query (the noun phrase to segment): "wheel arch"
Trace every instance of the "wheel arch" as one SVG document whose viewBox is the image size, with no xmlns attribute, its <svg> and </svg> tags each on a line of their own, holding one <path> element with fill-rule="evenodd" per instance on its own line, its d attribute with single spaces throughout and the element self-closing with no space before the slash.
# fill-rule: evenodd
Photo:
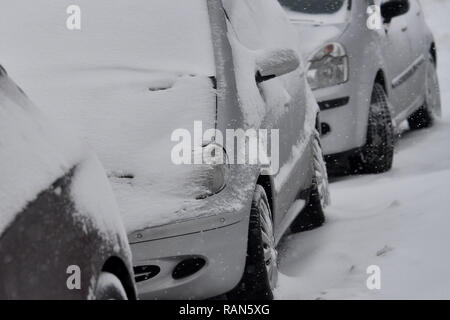
<svg viewBox="0 0 450 320">
<path fill-rule="evenodd" d="M 126 293 L 129 300 L 136 300 L 137 298 L 133 280 L 132 275 L 126 266 L 126 264 L 118 257 L 114 256 L 107 259 L 102 268 L 102 272 L 108 272 L 114 274 L 121 282 L 124 287 Z"/>
<path fill-rule="evenodd" d="M 389 93 L 386 78 L 384 71 L 381 69 L 379 69 L 376 74 L 374 82 L 374 84 L 378 84 L 381 85 L 387 96 L 389 96 Z"/>
<path fill-rule="evenodd" d="M 272 219 L 275 219 L 276 212 L 274 202 L 274 193 L 273 182 L 270 176 L 266 175 L 260 175 L 257 180 L 257 185 L 261 185 L 264 189 L 266 193 L 272 213 Z"/>
<path fill-rule="evenodd" d="M 436 67 L 437 65 L 438 60 L 437 55 L 437 51 L 435 42 L 432 42 L 430 47 L 429 51 L 433 59 L 433 61 L 435 65 Z"/>
</svg>

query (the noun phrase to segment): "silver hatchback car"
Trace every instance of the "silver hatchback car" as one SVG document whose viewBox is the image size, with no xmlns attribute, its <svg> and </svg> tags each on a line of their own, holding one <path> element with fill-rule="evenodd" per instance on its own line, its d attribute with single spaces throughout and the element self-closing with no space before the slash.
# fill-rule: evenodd
<svg viewBox="0 0 450 320">
<path fill-rule="evenodd" d="M 135 276 L 140 297 L 146 299 L 193 299 L 214 297 L 228 292 L 231 298 L 270 299 L 277 282 L 277 243 L 291 224 L 297 232 L 319 226 L 324 222 L 323 206 L 328 202 L 327 176 L 319 139 L 318 106 L 309 87 L 298 54 L 298 41 L 293 27 L 279 4 L 272 0 L 193 0 L 187 1 L 159 0 L 111 1 L 107 0 L 81 1 L 79 8 L 88 21 L 81 20 L 81 32 L 66 29 L 60 18 L 72 1 L 34 0 L 41 9 L 38 16 L 28 9 L 29 1 L 19 0 L 1 9 L 9 28 L 0 28 L 2 47 L 0 57 L 34 100 L 53 116 L 79 132 L 94 148 L 108 172 L 127 230 L 133 253 Z M 191 163 L 191 149 L 201 154 L 199 163 Z M 257 150 L 258 160 L 250 156 Z M 202 162 L 207 157 L 214 161 Z"/>
<path fill-rule="evenodd" d="M 403 121 L 408 120 L 411 129 L 418 129 L 432 125 L 434 117 L 441 115 L 441 106 L 438 80 L 436 72 L 437 64 L 436 46 L 431 32 L 425 21 L 419 0 L 279 0 L 288 13 L 292 22 L 300 33 L 299 38 L 302 42 L 302 53 L 308 61 L 308 79 L 321 108 L 322 143 L 329 167 L 334 171 L 377 173 L 384 172 L 390 169 L 393 161 L 394 137 L 396 130 Z M 375 21 L 378 7 L 379 23 L 370 23 Z"/>
</svg>

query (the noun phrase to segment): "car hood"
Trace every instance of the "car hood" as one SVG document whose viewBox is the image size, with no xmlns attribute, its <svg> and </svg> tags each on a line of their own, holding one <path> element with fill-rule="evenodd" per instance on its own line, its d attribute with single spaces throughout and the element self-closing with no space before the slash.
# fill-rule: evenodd
<svg viewBox="0 0 450 320">
<path fill-rule="evenodd" d="M 152 226 L 171 222 L 180 218 L 179 212 L 193 201 L 200 188 L 194 166 L 187 165 L 177 166 L 173 163 L 171 157 L 172 149 L 180 141 L 172 141 L 172 134 L 177 130 L 186 130 L 193 133 L 194 121 L 201 121 L 204 130 L 215 128 L 216 110 L 216 93 L 211 80 L 208 76 L 192 75 L 181 73 L 120 67 L 102 67 L 100 68 L 80 68 L 71 70 L 49 71 L 45 82 L 35 83 L 30 93 L 46 113 L 76 132 L 92 146 L 106 170 L 112 184 L 128 232 Z"/>
</svg>

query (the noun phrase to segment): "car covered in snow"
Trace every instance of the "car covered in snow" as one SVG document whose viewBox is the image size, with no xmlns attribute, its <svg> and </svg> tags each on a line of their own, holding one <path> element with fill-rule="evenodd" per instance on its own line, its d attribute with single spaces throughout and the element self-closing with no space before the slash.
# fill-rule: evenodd
<svg viewBox="0 0 450 320">
<path fill-rule="evenodd" d="M 75 299 L 136 299 L 136 293 L 133 278 L 130 247 L 110 185 L 99 161 L 85 145 L 55 125 L 38 110 L 8 76 L 5 70 L 0 66 L 0 176 L 0 276 L 0 299 L 54 299 L 58 300 Z"/>
<path fill-rule="evenodd" d="M 41 8 L 39 15 L 27 10 L 29 1 L 19 0 L 2 9 L 5 18 L 0 21 L 0 34 L 5 48 L 0 55 L 36 102 L 62 123 L 79 133 L 95 150 L 106 169 L 124 220 L 132 250 L 135 275 L 140 299 L 197 299 L 214 297 L 226 293 L 232 298 L 270 299 L 277 284 L 277 244 L 290 226 L 295 232 L 321 226 L 325 219 L 323 209 L 328 202 L 327 174 L 321 151 L 317 103 L 306 81 L 304 68 L 298 56 L 298 45 L 295 30 L 279 4 L 271 0 L 192 0 L 188 1 L 160 0 L 111 1 L 103 0 L 79 2 L 82 15 L 90 14 L 88 21 L 81 20 L 81 31 L 69 31 L 59 19 L 71 1 L 35 0 Z"/>
<path fill-rule="evenodd" d="M 321 108 L 322 141 L 325 155 L 330 169 L 338 171 L 372 173 L 381 173 L 389 170 L 392 166 L 394 153 L 394 137 L 401 123 L 407 119 L 412 130 L 431 126 L 435 117 L 441 115 L 441 106 L 438 80 L 436 72 L 437 64 L 436 45 L 432 34 L 425 21 L 423 12 L 419 0 L 364 0 L 360 1 L 344 0 L 278 0 L 286 9 L 292 22 L 299 31 L 299 39 L 303 42 L 302 54 L 308 62 L 308 79 Z"/>
</svg>

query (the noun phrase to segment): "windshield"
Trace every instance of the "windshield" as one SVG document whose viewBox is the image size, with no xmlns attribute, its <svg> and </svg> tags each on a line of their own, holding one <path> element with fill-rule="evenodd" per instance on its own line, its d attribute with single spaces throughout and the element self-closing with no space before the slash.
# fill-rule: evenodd
<svg viewBox="0 0 450 320">
<path fill-rule="evenodd" d="M 169 0 L 76 0 L 78 12 L 73 9 L 74 0 L 34 0 L 30 7 L 30 0 L 17 0 L 13 1 L 1 1 L 0 35 L 2 40 L 2 49 L 0 53 L 0 62 L 11 71 L 22 68 L 29 70 L 37 68 L 51 70 L 57 69 L 116 68 L 146 71 L 159 70 L 182 72 L 188 74 L 215 76 L 215 67 L 211 31 L 207 4 L 207 0 L 191 0 L 187 1 Z M 71 28 L 80 17 L 79 30 Z"/>
<path fill-rule="evenodd" d="M 338 12 L 343 6 L 346 0 L 279 0 L 282 6 L 286 7 L 290 10 L 297 12 L 309 14 L 332 14 Z"/>
</svg>

